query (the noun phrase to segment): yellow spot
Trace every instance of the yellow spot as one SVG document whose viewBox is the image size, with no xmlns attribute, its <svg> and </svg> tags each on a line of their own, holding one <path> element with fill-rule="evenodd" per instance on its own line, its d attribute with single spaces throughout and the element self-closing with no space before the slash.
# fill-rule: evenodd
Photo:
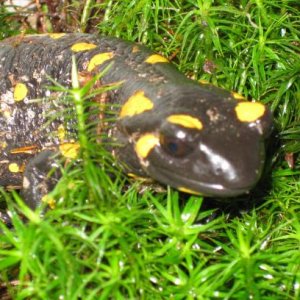
<svg viewBox="0 0 300 300">
<path fill-rule="evenodd" d="M 72 44 L 71 50 L 75 52 L 78 52 L 85 51 L 93 49 L 97 47 L 97 45 L 89 43 L 81 42 L 83 43 L 77 43 L 73 45 Z"/>
<path fill-rule="evenodd" d="M 235 108 L 235 111 L 238 119 L 242 122 L 251 122 L 255 121 L 265 114 L 265 107 L 263 104 L 254 102 L 239 102 Z"/>
<path fill-rule="evenodd" d="M 159 62 L 163 63 L 167 63 L 169 62 L 167 58 L 166 60 L 166 58 L 162 56 L 157 54 L 154 54 L 150 56 L 144 61 L 151 64 L 161 63 Z"/>
<path fill-rule="evenodd" d="M 149 153 L 155 146 L 159 145 L 159 138 L 153 134 L 149 133 L 147 133 L 139 138 L 135 146 L 135 150 L 138 156 L 143 159 L 147 157 Z"/>
<path fill-rule="evenodd" d="M 66 35 L 65 33 L 51 33 L 50 32 L 49 37 L 53 39 L 58 39 Z"/>
<path fill-rule="evenodd" d="M 238 93 L 234 92 L 231 93 L 233 97 L 237 100 L 244 100 L 245 102 L 245 97 Z"/>
<path fill-rule="evenodd" d="M 124 117 L 136 115 L 152 109 L 154 105 L 152 101 L 144 95 L 144 91 L 137 91 L 128 99 L 122 107 L 121 109 L 120 116 L 122 118 Z"/>
<path fill-rule="evenodd" d="M 10 163 L 8 167 L 10 172 L 12 173 L 16 173 L 20 172 L 20 169 L 17 163 Z"/>
<path fill-rule="evenodd" d="M 78 153 L 80 148 L 80 145 L 77 143 L 64 143 L 60 145 L 59 144 L 59 149 L 62 155 L 66 158 L 74 159 L 78 157 Z"/>
<path fill-rule="evenodd" d="M 17 101 L 21 101 L 27 96 L 28 92 L 28 90 L 25 84 L 21 83 L 17 83 L 14 89 L 14 100 Z"/>
<path fill-rule="evenodd" d="M 54 209 L 56 205 L 56 200 L 52 197 L 47 194 L 43 196 L 41 200 L 43 200 L 41 201 L 45 203 L 52 209 Z"/>
<path fill-rule="evenodd" d="M 166 119 L 171 123 L 172 123 L 180 125 L 186 128 L 192 128 L 200 130 L 203 128 L 202 122 L 198 119 L 194 117 L 188 115 L 182 114 L 174 114 L 176 115 L 171 115 Z"/>
<path fill-rule="evenodd" d="M 64 140 L 66 132 L 65 128 L 62 124 L 60 125 L 59 126 L 57 131 L 57 135 L 60 141 L 62 142 Z"/>
<path fill-rule="evenodd" d="M 100 53 L 93 56 L 88 65 L 88 71 L 92 71 L 95 67 L 102 64 L 106 61 L 114 57 L 112 52 L 107 52 L 105 53 Z"/>
<path fill-rule="evenodd" d="M 190 194 L 201 195 L 202 195 L 201 193 L 184 187 L 178 187 L 177 189 L 182 192 Z"/>
<path fill-rule="evenodd" d="M 200 83 L 205 85 L 209 85 L 210 83 L 210 82 L 204 79 L 200 79 L 199 82 Z"/>
</svg>

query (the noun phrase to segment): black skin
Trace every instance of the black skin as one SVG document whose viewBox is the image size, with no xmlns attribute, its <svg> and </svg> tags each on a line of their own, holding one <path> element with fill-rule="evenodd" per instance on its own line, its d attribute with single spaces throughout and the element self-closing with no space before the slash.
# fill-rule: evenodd
<svg viewBox="0 0 300 300">
<path fill-rule="evenodd" d="M 20 189 L 27 204 L 32 208 L 38 206 L 42 197 L 52 189 L 59 174 L 52 179 L 48 175 L 55 163 L 51 157 L 57 155 L 60 144 L 76 140 L 76 118 L 69 117 L 74 115 L 73 107 L 62 100 L 63 93 L 50 91 L 48 87 L 53 85 L 52 79 L 64 86 L 71 87 L 72 54 L 76 59 L 79 73 L 90 79 L 113 63 L 101 79 L 101 85 L 122 82 L 116 91 L 108 93 L 105 101 L 111 103 L 114 108 L 116 103 L 121 106 L 136 92 L 143 91 L 145 96 L 151 100 L 154 107 L 139 114 L 118 119 L 112 131 L 107 133 L 122 146 L 113 150 L 117 157 L 126 167 L 126 171 L 151 178 L 165 184 L 178 188 L 183 187 L 208 196 L 233 197 L 249 191 L 258 182 L 264 163 L 264 139 L 269 135 L 272 125 L 272 117 L 268 109 L 253 122 L 241 122 L 234 111 L 238 103 L 231 93 L 212 86 L 198 83 L 187 78 L 170 63 L 160 62 L 151 64 L 145 61 L 153 52 L 143 46 L 110 37 L 101 37 L 94 35 L 76 33 L 63 36 L 55 39 L 48 35 L 22 36 L 3 40 L 0 45 L 0 186 Z M 139 138 L 147 132 L 159 137 L 159 143 L 149 151 L 147 157 L 142 159 L 135 151 L 135 146 Z M 187 128 L 177 124 L 172 124 L 166 121 L 169 115 L 182 114 L 201 120 L 204 129 Z M 89 72 L 87 65 L 96 54 L 110 52 L 114 56 Z M 19 82 L 25 84 L 28 90 L 25 98 L 18 101 L 14 100 L 13 92 Z M 84 43 L 97 45 L 92 49 L 75 52 L 70 49 L 75 43 Z M 19 172 L 8 171 L 10 163 L 16 163 L 20 168 Z M 65 127 L 66 133 L 62 140 L 57 133 L 61 125 Z M 39 98 L 39 101 L 28 101 Z M 60 114 L 64 111 L 69 113 Z"/>
<path fill-rule="evenodd" d="M 54 151 L 45 150 L 36 155 L 32 160 L 30 160 L 25 170 L 23 180 L 23 188 L 21 192 L 23 197 L 26 201 L 27 205 L 33 209 L 39 206 L 41 200 L 43 196 L 48 194 L 54 187 L 60 175 L 59 169 L 55 163 L 57 159 L 57 153 L 53 152 Z M 48 174 L 53 170 L 55 171 L 52 175 Z M 25 182 L 27 179 L 27 183 Z"/>
</svg>

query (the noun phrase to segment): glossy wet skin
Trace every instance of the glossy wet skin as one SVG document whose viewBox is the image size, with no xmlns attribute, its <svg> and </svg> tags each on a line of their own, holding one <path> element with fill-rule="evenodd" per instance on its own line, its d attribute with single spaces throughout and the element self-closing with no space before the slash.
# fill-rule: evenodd
<svg viewBox="0 0 300 300">
<path fill-rule="evenodd" d="M 184 137 L 187 134 L 182 130 L 178 130 L 177 138 L 173 138 L 167 142 L 161 144 L 153 149 L 148 158 L 150 162 L 146 169 L 150 176 L 164 183 L 180 189 L 182 187 L 209 196 L 219 196 L 226 197 L 238 195 L 249 191 L 257 182 L 260 176 L 264 162 L 264 144 L 250 133 L 247 139 L 237 139 L 234 141 L 229 141 L 221 137 L 217 140 L 212 140 L 210 136 L 190 133 L 190 136 L 194 136 L 189 143 Z M 186 152 L 177 156 L 175 149 L 180 148 L 183 140 L 185 144 Z M 166 140 L 164 135 L 163 140 Z"/>
<path fill-rule="evenodd" d="M 252 121 L 241 121 L 235 109 L 239 102 L 228 93 L 226 97 L 219 95 L 216 89 L 214 98 L 209 93 L 209 98 L 205 98 L 202 88 L 194 87 L 194 97 L 189 96 L 188 100 L 184 98 L 177 98 L 178 104 L 173 106 L 171 102 L 169 108 L 162 110 L 158 105 L 156 114 L 148 113 L 147 119 L 154 120 L 162 120 L 157 129 L 151 133 L 157 140 L 149 151 L 147 157 L 141 158 L 143 168 L 147 175 L 159 181 L 183 191 L 202 194 L 208 196 L 227 197 L 236 196 L 248 192 L 259 180 L 263 168 L 265 156 L 264 140 L 271 130 L 271 113 L 266 109 L 263 114 Z M 181 116 L 178 122 L 168 121 L 168 116 Z M 194 119 L 185 119 L 190 115 Z M 201 126 L 198 125 L 197 120 L 201 121 Z"/>
<path fill-rule="evenodd" d="M 42 197 L 53 188 L 53 182 L 49 182 L 47 175 L 53 165 L 52 157 L 53 153 L 62 155 L 68 159 L 75 158 L 66 155 L 65 147 L 73 147 L 75 154 L 79 146 L 76 140 L 76 119 L 71 112 L 67 117 L 62 113 L 67 107 L 60 100 L 60 95 L 48 89 L 53 84 L 49 77 L 64 86 L 70 86 L 72 62 L 71 57 L 75 55 L 79 76 L 91 78 L 106 69 L 102 79 L 96 82 L 97 87 L 107 84 L 120 83 L 120 87 L 112 92 L 108 92 L 104 98 L 89 100 L 98 103 L 112 105 L 118 117 L 110 130 L 100 128 L 101 133 L 105 133 L 121 146 L 111 149 L 127 173 L 149 177 L 163 184 L 171 186 L 185 192 L 222 197 L 235 196 L 249 191 L 260 178 L 264 162 L 264 140 L 269 134 L 272 123 L 270 111 L 261 104 L 252 104 L 231 93 L 210 85 L 202 84 L 189 79 L 181 73 L 165 58 L 142 46 L 114 38 L 87 34 L 51 34 L 47 35 L 22 36 L 2 41 L 0 47 L 0 93 L 0 185 L 5 187 L 23 189 L 26 202 L 32 207 L 38 205 Z M 101 127 L 104 121 L 100 118 L 97 126 Z M 55 116 L 59 116 L 50 120 L 46 116 Z M 43 101 L 31 101 L 39 98 Z"/>
</svg>

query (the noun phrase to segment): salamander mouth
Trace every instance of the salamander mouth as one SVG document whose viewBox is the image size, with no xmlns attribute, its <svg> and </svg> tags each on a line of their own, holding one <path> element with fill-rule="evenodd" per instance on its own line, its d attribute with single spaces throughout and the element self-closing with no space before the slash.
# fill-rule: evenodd
<svg viewBox="0 0 300 300">
<path fill-rule="evenodd" d="M 236 187 L 228 187 L 218 183 L 214 183 L 202 182 L 198 180 L 192 179 L 174 172 L 170 172 L 170 171 L 162 167 L 156 165 L 155 167 L 149 167 L 147 170 L 150 175 L 158 181 L 171 186 L 175 188 L 181 188 L 188 189 L 192 191 L 196 192 L 205 196 L 214 197 L 233 197 L 238 196 L 242 194 L 248 193 L 250 189 L 254 186 L 255 183 L 252 183 L 246 186 Z"/>
</svg>

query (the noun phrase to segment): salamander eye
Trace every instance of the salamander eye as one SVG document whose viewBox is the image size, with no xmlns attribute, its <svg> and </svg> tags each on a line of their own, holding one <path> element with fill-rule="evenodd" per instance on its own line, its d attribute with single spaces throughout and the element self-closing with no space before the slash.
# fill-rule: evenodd
<svg viewBox="0 0 300 300">
<path fill-rule="evenodd" d="M 187 155 L 193 151 L 193 148 L 187 140 L 181 139 L 177 137 L 164 135 L 165 134 L 160 134 L 160 144 L 164 151 L 170 155 L 178 158 L 183 157 Z"/>
</svg>

